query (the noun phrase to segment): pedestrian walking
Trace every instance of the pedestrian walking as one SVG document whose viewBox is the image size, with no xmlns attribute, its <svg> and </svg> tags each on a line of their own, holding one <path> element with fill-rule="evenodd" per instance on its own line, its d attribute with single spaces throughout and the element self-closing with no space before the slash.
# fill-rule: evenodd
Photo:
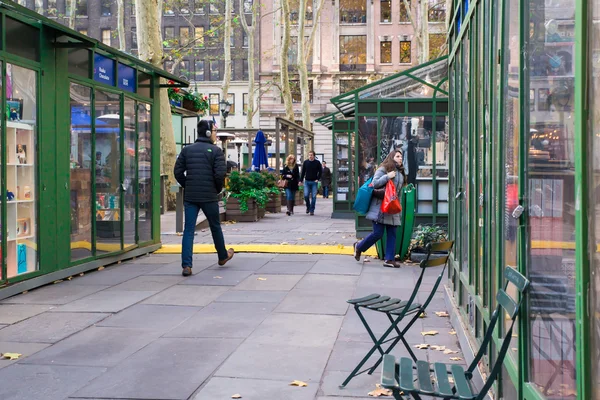
<svg viewBox="0 0 600 400">
<path fill-rule="evenodd" d="M 311 150 L 309 153 L 309 158 L 303 162 L 301 177 L 300 181 L 304 183 L 304 197 L 306 204 L 306 214 L 314 215 L 316 203 L 316 198 L 318 187 L 318 183 L 321 178 L 322 166 L 320 162 L 315 159 L 315 152 Z"/>
<path fill-rule="evenodd" d="M 323 197 L 325 198 L 329 198 L 329 194 L 332 178 L 331 170 L 327 167 L 327 165 L 326 161 L 322 161 L 322 168 L 321 183 L 323 191 Z"/>
<path fill-rule="evenodd" d="M 366 215 L 366 219 L 371 220 L 373 225 L 373 232 L 361 241 L 354 243 L 354 257 L 359 262 L 361 253 L 367 250 L 379 240 L 383 237 L 384 231 L 388 232 L 387 233 L 385 248 L 384 266 L 388 267 L 399 268 L 402 264 L 395 260 L 396 228 L 401 224 L 401 213 L 393 214 L 389 214 L 381 212 L 381 207 L 383 200 L 375 196 L 372 196 L 369 209 Z M 375 172 L 372 182 L 374 189 L 385 188 L 386 184 L 391 181 L 395 184 L 398 198 L 401 197 L 402 188 L 406 185 L 407 179 L 403 163 L 402 153 L 401 150 L 393 150 L 386 158 L 380 166 Z"/>
<path fill-rule="evenodd" d="M 214 244 L 218 254 L 218 264 L 223 267 L 234 255 L 234 249 L 226 249 L 219 216 L 218 195 L 223 188 L 226 172 L 226 162 L 221 148 L 213 144 L 216 140 L 217 129 L 214 121 L 200 120 L 197 125 L 198 138 L 195 143 L 184 147 L 177 158 L 174 170 L 175 178 L 184 189 L 185 224 L 182 242 L 182 276 L 188 276 L 192 274 L 192 259 L 194 236 L 198 214 L 201 209 L 208 220 Z"/>
<path fill-rule="evenodd" d="M 282 172 L 282 179 L 285 179 L 288 183 L 285 189 L 287 206 L 287 210 L 286 214 L 289 216 L 294 214 L 295 196 L 299 186 L 299 181 L 300 175 L 298 166 L 296 163 L 296 159 L 294 155 L 291 154 L 287 156 L 285 165 Z"/>
</svg>

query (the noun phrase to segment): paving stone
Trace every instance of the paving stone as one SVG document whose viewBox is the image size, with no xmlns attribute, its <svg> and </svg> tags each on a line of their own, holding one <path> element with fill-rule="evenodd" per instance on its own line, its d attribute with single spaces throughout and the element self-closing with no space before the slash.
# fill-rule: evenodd
<svg viewBox="0 0 600 400">
<path fill-rule="evenodd" d="M 321 259 L 324 255 L 312 254 L 279 254 L 274 257 L 272 261 L 277 262 L 315 262 Z"/>
<path fill-rule="evenodd" d="M 174 306 L 144 304 L 137 304 L 112 316 L 97 324 L 99 326 L 129 328 L 145 329 L 166 332 L 179 325 L 196 313 L 202 308 L 198 307 Z"/>
<path fill-rule="evenodd" d="M 189 285 L 175 285 L 143 301 L 142 304 L 170 305 L 175 306 L 189 306 L 202 307 L 207 305 L 214 301 L 219 296 L 228 291 L 227 287 Z"/>
<path fill-rule="evenodd" d="M 316 400 L 371 400 L 374 398 L 372 397 L 345 397 L 331 396 L 333 397 L 325 396 L 321 396 L 316 398 Z M 68 399 L 72 400 L 73 398 Z M 97 399 L 92 399 L 95 400 Z"/>
<path fill-rule="evenodd" d="M 217 264 L 212 266 L 211 269 L 221 271 L 225 270 L 228 271 L 256 271 L 260 269 L 271 261 L 273 257 L 269 255 L 265 257 L 263 254 L 258 254 L 263 257 L 247 257 L 247 253 L 236 253 L 233 259 L 228 262 L 225 266 L 220 266 Z"/>
<path fill-rule="evenodd" d="M 221 268 L 223 269 L 215 270 L 209 269 L 187 278 L 179 284 L 183 285 L 196 285 L 219 286 L 235 286 L 252 274 L 252 271 L 232 270 Z"/>
<path fill-rule="evenodd" d="M 187 320 L 164 335 L 164 337 L 212 337 L 235 338 L 245 338 L 251 334 L 256 328 L 271 312 L 276 305 L 273 303 L 213 303 L 203 309 Z"/>
<path fill-rule="evenodd" d="M 5 327 L 10 325 L 7 324 L 0 324 L 0 329 L 4 328 Z"/>
<path fill-rule="evenodd" d="M 337 293 L 351 293 L 354 289 L 359 277 L 352 276 L 322 275 L 318 274 L 306 274 L 295 288 L 299 289 L 306 290 L 316 293 L 322 293 L 326 294 Z"/>
<path fill-rule="evenodd" d="M 402 269 L 391 269 L 383 267 L 381 270 L 377 269 L 369 269 L 364 271 L 360 277 L 357 286 L 377 287 L 381 290 L 387 289 L 389 291 L 393 292 L 393 291 L 406 293 L 407 289 L 412 290 L 415 285 L 415 280 L 411 273 L 402 272 Z"/>
<path fill-rule="evenodd" d="M 339 331 L 342 321 L 342 317 L 337 316 L 315 315 L 291 314 L 278 314 L 277 313 L 269 316 L 253 333 L 246 341 L 259 344 L 284 345 L 292 344 L 297 347 L 333 346 Z"/>
<path fill-rule="evenodd" d="M 346 275 L 360 275 L 362 271 L 362 263 L 358 262 L 352 257 L 346 257 L 348 258 L 342 261 L 324 259 L 317 262 L 314 266 L 310 271 L 311 274 L 323 274 Z"/>
<path fill-rule="evenodd" d="M 178 283 L 186 278 L 180 275 L 178 276 L 167 276 L 145 275 L 134 278 L 118 285 L 112 287 L 108 290 L 146 291 L 161 291 Z"/>
<path fill-rule="evenodd" d="M 291 340 L 288 344 L 244 343 L 235 351 L 215 374 L 215 376 L 262 379 L 277 380 L 286 380 L 290 382 L 294 380 L 300 380 L 318 385 L 331 350 L 326 346 L 299 347 Z"/>
<path fill-rule="evenodd" d="M 160 267 L 147 273 L 146 275 L 171 275 L 181 277 L 182 269 L 180 260 Z M 194 265 L 191 272 L 195 275 L 205 270 L 214 265 L 217 261 L 210 261 L 212 262 L 204 261 L 194 261 Z"/>
<path fill-rule="evenodd" d="M 244 400 L 313 400 L 318 389 L 318 383 L 314 383 L 302 388 L 290 386 L 287 380 L 283 381 L 231 378 L 213 377 L 208 382 L 191 400 L 230 400 L 233 394 L 242 394 Z"/>
<path fill-rule="evenodd" d="M 52 312 L 118 312 L 151 296 L 157 293 L 156 291 L 142 291 L 106 290 L 88 296 L 59 307 L 52 310 Z"/>
<path fill-rule="evenodd" d="M 338 340 L 366 342 L 371 341 L 370 337 L 361 321 L 352 307 L 346 316 L 340 330 Z M 385 314 L 363 309 L 363 314 L 369 325 L 377 337 L 384 333 L 389 328 L 390 323 Z M 424 343 L 421 333 L 423 330 L 422 319 L 418 319 L 413 325 L 410 330 L 406 332 L 405 337 L 409 343 L 416 343 L 414 344 Z M 400 323 L 401 330 L 408 321 Z"/>
<path fill-rule="evenodd" d="M 0 330 L 0 341 L 17 342 L 54 343 L 84 329 L 93 324 L 106 318 L 109 314 L 99 313 L 60 313 L 46 312 L 15 324 Z"/>
<path fill-rule="evenodd" d="M 52 400 L 63 400 L 106 371 L 106 368 L 90 367 L 83 367 L 16 364 L 0 370 L 0 382 L 10 382 L 10 384 L 0 385 L 0 398 L 4 400 L 31 400 L 35 399 Z"/>
<path fill-rule="evenodd" d="M 4 304 L 0 306 L 0 324 L 13 324 L 31 317 L 42 313 L 49 310 L 54 307 L 47 305 L 41 305 L 29 304 L 25 305 L 15 304 Z"/>
<path fill-rule="evenodd" d="M 263 303 L 280 303 L 286 296 L 290 292 L 284 291 L 253 291 L 231 290 L 218 297 L 215 301 L 218 302 L 240 302 Z"/>
<path fill-rule="evenodd" d="M 292 275 L 294 274 L 298 275 L 305 274 L 314 266 L 315 262 L 298 261 L 290 262 L 279 262 L 271 261 L 259 269 L 256 273 L 259 274 L 288 274 Z"/>
<path fill-rule="evenodd" d="M 286 313 L 315 314 L 340 315 L 345 315 L 348 309 L 349 305 L 345 300 L 351 295 L 351 291 L 327 295 L 324 294 L 316 295 L 311 291 L 297 289 L 293 289 L 276 309 L 275 312 Z"/>
<path fill-rule="evenodd" d="M 374 342 L 362 342 L 338 340 L 335 345 L 327 365 L 326 370 L 331 371 L 342 371 L 349 372 L 353 371 L 356 366 L 371 349 Z M 403 347 L 402 343 L 398 343 L 392 352 L 396 357 L 410 356 L 407 350 Z M 361 369 L 362 370 L 371 366 L 378 360 L 380 355 L 379 351 L 375 350 L 373 354 Z"/>
<path fill-rule="evenodd" d="M 162 338 L 150 344 L 74 394 L 75 397 L 124 398 L 147 399 L 188 399 L 194 392 L 212 373 L 240 344 L 240 340 L 232 339 L 184 339 Z"/>
<path fill-rule="evenodd" d="M 322 393 L 326 396 L 339 396 L 344 396 L 352 398 L 359 397 L 368 397 L 368 393 L 376 389 L 376 384 L 380 383 L 381 375 L 381 367 L 379 367 L 372 375 L 364 374 L 354 377 L 343 389 L 339 387 L 348 376 L 348 372 L 344 371 L 325 371 L 320 388 Z"/>
<path fill-rule="evenodd" d="M 50 305 L 61 305 L 79 299 L 107 288 L 109 286 L 90 286 L 76 285 L 71 282 L 62 282 L 62 283 L 45 286 L 1 301 L 0 304 L 27 304 Z"/>
<path fill-rule="evenodd" d="M 127 264 L 167 264 L 181 259 L 181 255 L 171 254 L 151 254 L 140 257 L 138 257 L 134 260 L 127 261 Z"/>
<path fill-rule="evenodd" d="M 30 356 L 48 347 L 50 344 L 32 343 L 8 342 L 0 342 L 0 353 L 17 353 L 23 355 L 17 360 L 0 359 L 0 369 L 8 366 L 18 362 L 25 360 Z"/>
<path fill-rule="evenodd" d="M 153 331 L 136 329 L 105 327 L 90 327 L 43 350 L 23 361 L 25 363 L 32 364 L 84 366 L 97 367 L 111 367 L 133 354 L 151 342 L 157 339 L 160 333 Z"/>
<path fill-rule="evenodd" d="M 76 276 L 70 283 L 74 285 L 104 285 L 113 286 L 124 282 L 136 277 L 152 271 L 156 269 L 157 265 L 150 266 L 146 266 L 131 264 L 120 264 L 111 266 L 99 271 L 95 270 L 87 273 L 83 276 Z"/>
<path fill-rule="evenodd" d="M 290 290 L 302 279 L 302 275 L 280 275 L 258 274 L 254 274 L 245 279 L 244 281 L 236 286 L 233 290 L 247 290 L 270 291 L 268 290 L 279 291 Z M 265 279 L 267 280 L 259 280 L 259 278 Z"/>
</svg>

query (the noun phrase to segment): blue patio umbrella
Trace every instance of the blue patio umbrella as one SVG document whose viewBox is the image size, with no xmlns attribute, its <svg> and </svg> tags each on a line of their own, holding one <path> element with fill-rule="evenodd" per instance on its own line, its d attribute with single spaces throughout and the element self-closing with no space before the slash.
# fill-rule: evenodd
<svg viewBox="0 0 600 400">
<path fill-rule="evenodd" d="M 252 163 L 252 171 L 259 171 L 263 169 L 268 168 L 268 160 L 265 148 L 266 139 L 263 132 L 259 130 L 256 135 L 255 140 L 255 144 Z"/>
</svg>

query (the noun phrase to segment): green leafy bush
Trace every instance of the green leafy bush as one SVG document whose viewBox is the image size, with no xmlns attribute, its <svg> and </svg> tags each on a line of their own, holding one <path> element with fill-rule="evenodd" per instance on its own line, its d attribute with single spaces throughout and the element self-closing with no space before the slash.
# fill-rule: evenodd
<svg viewBox="0 0 600 400">
<path fill-rule="evenodd" d="M 264 208 L 269 199 L 269 193 L 272 193 L 273 188 L 267 186 L 267 177 L 258 172 L 245 173 L 245 172 L 232 171 L 229 177 L 226 189 L 227 189 L 226 202 L 228 197 L 232 197 L 238 199 L 240 203 L 240 210 L 244 213 L 248 211 L 248 201 L 254 199 L 260 208 Z"/>
<path fill-rule="evenodd" d="M 419 252 L 426 252 L 426 246 L 430 243 L 447 241 L 448 239 L 447 233 L 444 227 L 436 225 L 430 225 L 420 224 L 415 230 L 412 237 L 410 247 L 410 251 Z"/>
</svg>

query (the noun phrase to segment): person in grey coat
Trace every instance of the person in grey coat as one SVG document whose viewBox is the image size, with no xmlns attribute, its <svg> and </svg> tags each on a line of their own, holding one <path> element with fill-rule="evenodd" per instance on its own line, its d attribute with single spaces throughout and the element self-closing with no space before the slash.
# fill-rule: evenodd
<svg viewBox="0 0 600 400">
<path fill-rule="evenodd" d="M 399 268 L 401 263 L 395 260 L 395 254 L 396 232 L 398 226 L 401 225 L 401 213 L 393 214 L 389 214 L 381 212 L 381 207 L 383 200 L 373 196 L 366 217 L 373 222 L 373 232 L 361 241 L 354 244 L 354 257 L 359 262 L 361 253 L 367 250 L 379 240 L 383 237 L 385 230 L 387 234 L 385 249 L 385 259 L 383 265 L 387 267 Z M 407 180 L 403 162 L 402 150 L 398 149 L 391 152 L 376 171 L 373 178 L 372 182 L 374 189 L 384 188 L 390 180 L 395 184 L 398 198 L 400 198 L 402 189 L 406 184 Z"/>
</svg>

